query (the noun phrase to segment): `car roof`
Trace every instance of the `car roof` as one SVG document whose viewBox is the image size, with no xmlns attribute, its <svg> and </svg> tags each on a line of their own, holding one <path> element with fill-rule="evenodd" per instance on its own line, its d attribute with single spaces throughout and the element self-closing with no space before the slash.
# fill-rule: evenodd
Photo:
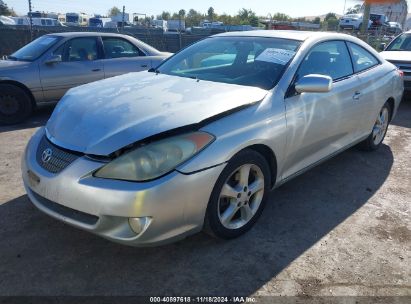
<svg viewBox="0 0 411 304">
<path fill-rule="evenodd" d="M 64 37 L 69 37 L 67 38 L 75 37 L 79 37 L 98 36 L 111 36 L 126 37 L 126 35 L 124 35 L 116 33 L 112 33 L 96 32 L 63 32 L 61 33 L 54 33 L 48 34 L 48 35 Z"/>
<path fill-rule="evenodd" d="M 333 33 L 321 32 L 303 31 L 283 30 L 256 30 L 252 31 L 230 32 L 214 35 L 214 37 L 256 37 L 275 38 L 279 38 L 295 40 L 302 41 L 306 40 L 310 38 L 323 38 L 330 37 L 328 38 L 339 39 L 337 38 L 343 39 L 348 38 L 346 34 Z"/>
</svg>

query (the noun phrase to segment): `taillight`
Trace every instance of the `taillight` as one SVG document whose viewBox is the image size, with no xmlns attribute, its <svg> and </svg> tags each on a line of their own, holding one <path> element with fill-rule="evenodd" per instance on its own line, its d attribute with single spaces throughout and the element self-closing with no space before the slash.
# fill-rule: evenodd
<svg viewBox="0 0 411 304">
<path fill-rule="evenodd" d="M 404 77 L 404 72 L 398 69 L 397 70 L 397 71 L 400 76 L 400 77 Z"/>
</svg>

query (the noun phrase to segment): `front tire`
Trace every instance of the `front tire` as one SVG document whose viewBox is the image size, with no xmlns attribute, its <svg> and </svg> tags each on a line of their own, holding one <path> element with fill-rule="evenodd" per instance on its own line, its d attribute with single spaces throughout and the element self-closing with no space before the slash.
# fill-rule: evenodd
<svg viewBox="0 0 411 304">
<path fill-rule="evenodd" d="M 243 234 L 253 226 L 261 214 L 267 199 L 270 190 L 271 180 L 269 165 L 264 157 L 260 154 L 252 150 L 247 149 L 240 152 L 231 159 L 226 167 L 220 175 L 215 185 L 211 195 L 207 209 L 204 228 L 205 231 L 213 236 L 224 239 L 229 239 L 237 237 Z"/>
<path fill-rule="evenodd" d="M 360 143 L 360 148 L 366 151 L 374 151 L 378 149 L 381 145 L 386 135 L 391 117 L 392 110 L 390 105 L 387 101 L 380 111 L 371 133 L 366 140 Z"/>
<path fill-rule="evenodd" d="M 29 117 L 33 109 L 33 105 L 31 99 L 26 92 L 22 89 L 16 86 L 9 84 L 0 84 L 0 124 L 8 125 L 13 124 L 19 123 L 23 121 Z"/>
</svg>

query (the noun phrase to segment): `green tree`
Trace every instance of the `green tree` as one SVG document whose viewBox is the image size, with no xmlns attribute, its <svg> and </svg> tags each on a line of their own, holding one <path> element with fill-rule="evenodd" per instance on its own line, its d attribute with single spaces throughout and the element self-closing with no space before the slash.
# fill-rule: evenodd
<svg viewBox="0 0 411 304">
<path fill-rule="evenodd" d="M 2 0 L 0 0 L 0 15 L 12 16 L 16 16 L 16 14 L 13 9 L 8 8 L 7 4 Z"/>
<path fill-rule="evenodd" d="M 256 27 L 259 25 L 259 21 L 257 16 L 256 15 L 252 10 L 243 8 L 239 11 L 237 16 L 240 24 L 244 25 L 248 24 Z"/>
<path fill-rule="evenodd" d="M 205 18 L 204 15 L 193 9 L 190 9 L 187 14 L 185 19 L 187 28 L 188 27 L 199 26 L 202 20 Z"/>
<path fill-rule="evenodd" d="M 314 24 L 320 24 L 321 22 L 321 18 L 320 17 L 316 17 L 313 21 Z"/>
<path fill-rule="evenodd" d="M 108 17 L 116 16 L 121 13 L 121 10 L 117 7 L 115 6 L 108 10 L 108 14 L 107 12 Z"/>
<path fill-rule="evenodd" d="M 181 9 L 178 14 L 180 17 L 180 18 L 184 19 L 186 15 L 186 11 L 183 9 Z"/>
<path fill-rule="evenodd" d="M 273 16 L 273 20 L 280 21 L 288 21 L 292 18 L 291 17 L 283 13 L 275 13 Z"/>
<path fill-rule="evenodd" d="M 215 11 L 213 7 L 210 7 L 207 12 L 208 17 L 209 21 L 213 21 L 216 16 Z"/>
<path fill-rule="evenodd" d="M 331 19 L 337 19 L 337 17 L 335 13 L 329 12 L 331 13 L 326 14 L 325 19 L 325 21 L 329 21 Z"/>
<path fill-rule="evenodd" d="M 161 15 L 157 16 L 157 19 L 166 20 L 170 20 L 171 18 L 171 14 L 168 12 L 167 11 L 163 11 Z"/>
<path fill-rule="evenodd" d="M 361 6 L 362 5 L 358 4 L 353 7 L 348 8 L 346 12 L 346 14 L 356 14 L 360 12 Z"/>
</svg>

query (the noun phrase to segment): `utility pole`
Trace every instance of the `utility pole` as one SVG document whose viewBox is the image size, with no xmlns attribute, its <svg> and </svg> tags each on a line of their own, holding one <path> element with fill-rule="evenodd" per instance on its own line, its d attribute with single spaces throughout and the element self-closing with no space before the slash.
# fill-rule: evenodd
<svg viewBox="0 0 411 304">
<path fill-rule="evenodd" d="M 346 8 L 346 4 L 347 0 L 345 0 L 344 3 L 343 17 L 345 14 Z"/>
<path fill-rule="evenodd" d="M 33 31 L 32 14 L 32 7 L 31 0 L 28 0 L 29 8 L 29 21 L 30 25 L 29 23 L 30 31 L 30 38 L 32 42 L 33 39 Z"/>
<path fill-rule="evenodd" d="M 365 34 L 367 32 L 370 18 L 371 4 L 366 1 L 364 5 L 364 9 L 363 20 L 361 30 L 361 34 Z"/>
<path fill-rule="evenodd" d="M 124 34 L 124 29 L 125 15 L 125 7 L 123 4 L 122 19 L 122 31 Z"/>
</svg>

